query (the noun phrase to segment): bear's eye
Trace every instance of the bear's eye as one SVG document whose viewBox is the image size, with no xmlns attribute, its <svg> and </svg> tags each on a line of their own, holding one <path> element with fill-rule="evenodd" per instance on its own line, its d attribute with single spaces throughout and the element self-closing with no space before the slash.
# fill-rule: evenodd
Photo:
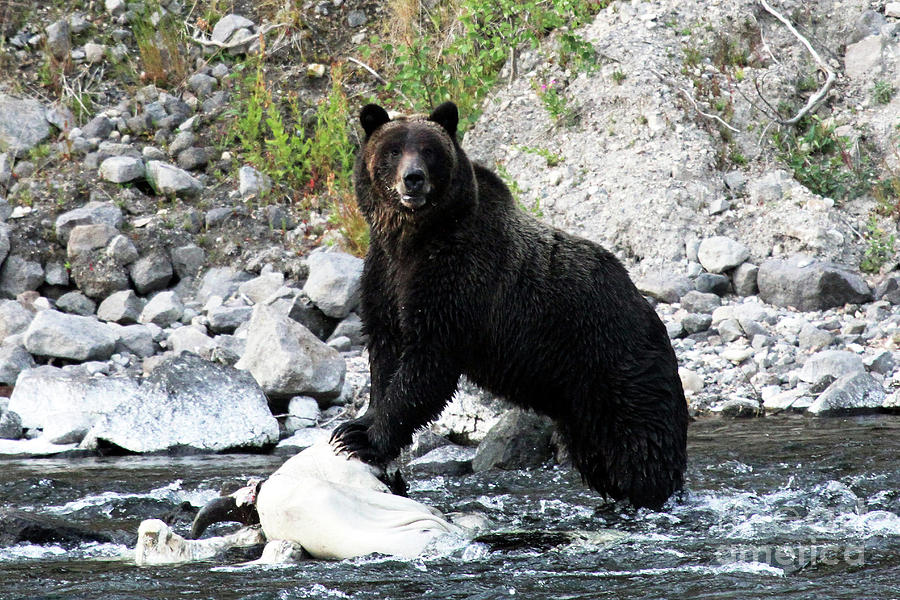
<svg viewBox="0 0 900 600">
<path fill-rule="evenodd" d="M 389 148 L 389 154 L 393 157 L 398 157 L 401 155 L 401 151 L 399 147 L 395 146 L 393 146 Z"/>
<path fill-rule="evenodd" d="M 431 160 L 434 156 L 434 151 L 430 148 L 426 147 L 421 150 L 421 153 L 424 159 L 429 160 Z"/>
</svg>

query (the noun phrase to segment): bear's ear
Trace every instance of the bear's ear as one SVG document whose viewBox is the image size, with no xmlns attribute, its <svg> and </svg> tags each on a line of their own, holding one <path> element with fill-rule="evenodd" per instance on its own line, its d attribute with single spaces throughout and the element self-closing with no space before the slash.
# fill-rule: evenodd
<svg viewBox="0 0 900 600">
<path fill-rule="evenodd" d="M 433 110 L 429 116 L 429 120 L 441 125 L 451 137 L 455 139 L 459 118 L 457 106 L 452 102 L 448 101 L 441 104 Z"/>
<path fill-rule="evenodd" d="M 375 104 L 369 104 L 364 106 L 360 113 L 360 122 L 365 132 L 367 139 L 376 130 L 381 126 L 390 121 L 390 118 L 385 109 Z"/>
</svg>

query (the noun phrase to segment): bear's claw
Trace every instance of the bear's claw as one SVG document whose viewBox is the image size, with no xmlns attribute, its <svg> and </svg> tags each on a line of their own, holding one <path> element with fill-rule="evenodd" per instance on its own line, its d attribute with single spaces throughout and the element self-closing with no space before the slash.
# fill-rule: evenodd
<svg viewBox="0 0 900 600">
<path fill-rule="evenodd" d="M 344 453 L 363 462 L 377 466 L 383 464 L 384 460 L 372 445 L 368 434 L 369 424 L 361 419 L 356 419 L 344 423 L 335 428 L 330 439 L 330 443 L 338 453 Z"/>
</svg>

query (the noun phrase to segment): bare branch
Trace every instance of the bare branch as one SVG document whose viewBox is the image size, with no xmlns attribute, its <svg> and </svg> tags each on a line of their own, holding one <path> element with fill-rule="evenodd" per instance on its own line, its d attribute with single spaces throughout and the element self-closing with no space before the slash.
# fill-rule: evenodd
<svg viewBox="0 0 900 600">
<path fill-rule="evenodd" d="M 822 87 L 817 93 L 810 97 L 806 104 L 795 116 L 788 120 L 779 122 L 784 125 L 792 125 L 797 123 L 817 105 L 822 101 L 827 94 L 836 79 L 836 75 L 804 36 L 800 34 L 788 19 L 771 7 L 766 0 L 759 0 L 762 7 L 785 25 L 792 34 L 805 46 L 821 69 L 826 73 L 826 80 Z"/>
<path fill-rule="evenodd" d="M 205 37 L 200 34 L 195 34 L 190 37 L 191 40 L 198 44 L 209 47 L 210 46 L 226 50 L 238 47 L 253 41 L 263 35 L 274 29 L 288 26 L 288 23 L 278 23 L 276 24 L 270 24 L 259 28 L 257 32 L 249 34 L 235 40 L 225 43 L 216 41 Z"/>
<path fill-rule="evenodd" d="M 649 68 L 649 71 L 656 75 L 659 79 L 675 88 L 679 91 L 690 101 L 697 113 L 706 118 L 714 120 L 731 131 L 736 133 L 740 133 L 740 130 L 732 126 L 718 116 L 713 114 L 707 113 L 702 110 L 697 102 L 687 90 L 674 83 L 674 82 L 655 70 Z"/>
<path fill-rule="evenodd" d="M 353 57 L 347 56 L 346 60 L 362 68 L 368 72 L 382 84 L 387 85 L 388 83 L 378 72 L 368 65 Z M 397 89 L 397 92 L 411 108 L 415 106 L 415 105 L 401 90 Z"/>
</svg>

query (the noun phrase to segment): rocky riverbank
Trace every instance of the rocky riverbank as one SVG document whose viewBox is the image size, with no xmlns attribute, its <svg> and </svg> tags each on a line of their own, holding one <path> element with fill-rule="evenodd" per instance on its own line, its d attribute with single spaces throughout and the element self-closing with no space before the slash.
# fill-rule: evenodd
<svg viewBox="0 0 900 600">
<path fill-rule="evenodd" d="M 224 54 L 192 49 L 193 69 L 175 89 L 119 86 L 112 74 L 93 95 L 95 110 L 80 120 L 70 106 L 33 93 L 33 85 L 0 80 L 0 379 L 9 397 L 0 398 L 0 453 L 10 455 L 218 452 L 229 450 L 295 452 L 327 434 L 336 423 L 365 409 L 370 378 L 357 305 L 362 260 L 340 250 L 342 237 L 322 209 L 298 204 L 263 173 L 234 159 L 238 150 L 221 142 L 235 107 L 234 74 L 266 25 L 229 14 L 209 34 L 221 45 L 250 37 Z M 782 93 L 803 59 L 793 38 L 752 1 L 733 3 L 613 3 L 581 32 L 602 57 L 596 68 L 580 70 L 559 60 L 559 39 L 520 54 L 516 76 L 494 93 L 462 145 L 510 180 L 522 207 L 548 222 L 603 243 L 621 257 L 668 327 L 692 414 L 737 417 L 799 412 L 812 416 L 900 410 L 900 278 L 893 243 L 897 220 L 873 191 L 854 196 L 814 193 L 758 133 L 774 125 L 750 98 L 753 81 L 766 81 L 766 93 Z M 806 23 L 843 73 L 818 115 L 853 134 L 846 160 L 884 160 L 879 182 L 889 182 L 898 98 L 871 102 L 869 77 L 897 80 L 900 21 L 889 6 L 857 0 L 819 5 Z M 453 403 L 407 455 L 411 469 L 432 473 L 529 465 L 566 454 L 555 446 L 549 421 L 507 407 L 464 381 Z M 67 14 L 36 8 L 37 18 L 2 31 L 4 57 L 29 77 L 46 51 L 94 76 L 135 50 L 129 3 L 111 1 Z M 731 33 L 743 17 L 754 27 L 734 44 L 748 44 L 746 60 L 691 59 L 690 48 L 708 49 L 710 25 Z M 681 90 L 708 93 L 714 82 L 718 93 L 705 99 L 704 111 L 721 100 L 732 108 L 716 113 L 741 132 L 726 140 Z M 314 18 L 352 27 L 354 37 L 368 30 L 365 8 L 349 2 Z M 302 86 L 310 99 L 323 96 L 320 62 L 282 65 L 287 75 L 302 68 Z M 563 121 L 550 110 L 540 80 L 561 85 Z M 876 240 L 885 245 L 877 268 L 859 269 Z M 347 85 L 360 94 L 373 91 L 373 83 L 354 80 Z M 184 16 L 185 8 L 173 1 L 166 10 Z"/>
</svg>

